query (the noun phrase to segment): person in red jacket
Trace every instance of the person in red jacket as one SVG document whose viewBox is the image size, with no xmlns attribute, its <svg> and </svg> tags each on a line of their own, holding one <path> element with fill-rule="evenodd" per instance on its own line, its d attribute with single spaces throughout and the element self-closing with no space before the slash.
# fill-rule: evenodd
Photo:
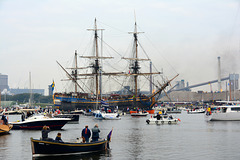
<svg viewBox="0 0 240 160">
<path fill-rule="evenodd" d="M 91 132 L 88 128 L 88 125 L 86 125 L 84 129 L 82 131 L 82 137 L 84 137 L 87 143 L 88 141 L 89 143 L 89 139 L 91 136 Z"/>
</svg>

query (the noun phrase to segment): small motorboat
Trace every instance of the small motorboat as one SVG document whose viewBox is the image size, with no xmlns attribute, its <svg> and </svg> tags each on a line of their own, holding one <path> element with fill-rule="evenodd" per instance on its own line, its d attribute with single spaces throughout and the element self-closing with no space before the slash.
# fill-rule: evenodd
<svg viewBox="0 0 240 160">
<path fill-rule="evenodd" d="M 165 118 L 158 120 L 156 120 L 156 124 L 158 125 L 169 124 L 169 125 L 174 124 L 176 124 L 181 120 L 177 118 L 171 118 L 167 117 L 169 118 Z"/>
<path fill-rule="evenodd" d="M 143 111 L 146 112 L 144 111 L 148 112 L 150 114 L 154 114 L 155 112 L 155 110 L 153 109 L 148 109 L 146 110 Z M 131 109 L 130 114 L 134 113 L 138 113 L 138 111 L 136 110 L 132 110 Z M 141 111 L 141 110 L 140 109 L 140 111 Z"/>
<path fill-rule="evenodd" d="M 4 124 L 3 120 L 0 120 L 0 135 L 8 134 L 10 130 L 11 130 L 13 126 L 11 124 L 5 125 L 7 124 Z"/>
<path fill-rule="evenodd" d="M 117 113 L 109 113 L 99 112 L 95 114 L 95 119 L 102 120 L 120 120 L 121 118 L 119 114 Z"/>
<path fill-rule="evenodd" d="M 157 116 L 151 117 L 151 118 L 146 120 L 147 124 L 155 124 L 159 125 L 164 124 L 176 124 L 180 121 L 182 121 L 178 118 L 173 118 L 172 115 L 161 115 L 158 119 Z"/>
<path fill-rule="evenodd" d="M 164 114 L 165 115 L 161 114 L 154 115 L 156 116 L 150 116 L 152 117 L 146 120 L 147 124 L 156 124 L 156 121 L 162 119 L 162 118 L 166 118 L 170 115 Z M 157 116 L 158 115 L 159 116 L 157 119 Z M 161 112 L 161 111 L 160 110 L 160 112 Z"/>
<path fill-rule="evenodd" d="M 181 114 L 182 111 L 179 109 L 172 107 L 168 107 L 166 111 L 167 114 Z"/>
<path fill-rule="evenodd" d="M 39 156 L 61 155 L 66 155 L 80 153 L 84 153 L 95 152 L 100 151 L 107 150 L 109 145 L 108 146 L 109 141 L 104 139 L 105 140 L 88 143 L 75 143 L 67 142 L 61 143 L 63 142 L 50 141 L 40 140 L 31 138 L 32 154 L 34 157 Z"/>
<path fill-rule="evenodd" d="M 21 122 L 20 121 L 14 122 L 8 122 L 13 125 L 13 128 L 11 129 L 18 129 L 35 130 L 41 130 L 45 125 L 50 127 L 51 130 L 58 130 L 62 128 L 67 122 L 71 121 L 71 119 L 69 118 L 54 118 L 42 115 L 34 115 Z"/>
<path fill-rule="evenodd" d="M 211 108 L 208 108 L 206 113 L 205 117 L 207 121 L 240 121 L 240 107 L 239 105 L 235 105 L 231 104 L 232 105 L 216 106 L 215 105 L 216 110 L 211 110 Z"/>
<path fill-rule="evenodd" d="M 196 114 L 205 113 L 205 109 L 188 109 L 187 112 L 189 114 Z"/>
<path fill-rule="evenodd" d="M 108 120 L 120 120 L 121 118 L 119 114 L 117 113 L 101 113 L 103 118 L 103 119 Z"/>
<path fill-rule="evenodd" d="M 134 113 L 136 112 L 132 113 L 131 112 L 131 116 L 137 116 L 138 117 L 143 116 L 147 116 L 149 113 L 145 111 L 140 111 L 138 112 Z"/>
<path fill-rule="evenodd" d="M 52 140 L 47 140 L 49 141 L 44 140 L 40 140 L 31 138 L 31 143 L 32 153 L 33 157 L 40 156 L 45 156 L 60 155 L 64 155 L 77 154 L 94 152 L 103 151 L 109 149 L 109 143 L 111 142 L 112 130 L 111 130 L 107 136 L 107 138 L 102 140 L 97 141 L 88 143 L 72 142 L 60 142 Z"/>
</svg>

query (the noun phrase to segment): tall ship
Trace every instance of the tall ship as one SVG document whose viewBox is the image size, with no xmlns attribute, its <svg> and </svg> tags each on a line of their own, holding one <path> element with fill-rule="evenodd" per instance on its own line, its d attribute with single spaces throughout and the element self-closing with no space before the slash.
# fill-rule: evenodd
<svg viewBox="0 0 240 160">
<path fill-rule="evenodd" d="M 138 34 L 144 32 L 138 32 L 136 23 L 135 21 L 134 31 L 129 33 L 133 35 L 133 43 L 131 57 L 122 57 L 121 59 L 129 62 L 128 71 L 126 72 L 105 72 L 102 65 L 104 60 L 109 59 L 113 59 L 113 57 L 105 57 L 101 55 L 99 51 L 100 39 L 98 32 L 102 30 L 97 28 L 96 18 L 94 24 L 94 29 L 88 29 L 94 32 L 93 44 L 93 48 L 94 54 L 90 56 L 80 56 L 80 58 L 86 58 L 92 61 L 87 67 L 78 67 L 78 56 L 77 51 L 75 51 L 74 62 L 74 67 L 70 68 L 64 68 L 59 62 L 57 62 L 66 74 L 69 81 L 73 82 L 74 86 L 74 91 L 67 93 L 63 93 L 55 92 L 53 96 L 54 105 L 61 110 L 65 110 L 72 111 L 78 109 L 97 109 L 103 104 L 108 104 L 109 106 L 118 107 L 118 109 L 123 110 L 127 108 L 131 109 L 136 108 L 148 109 L 153 107 L 156 103 L 156 96 L 159 96 L 164 89 L 168 86 L 170 82 L 174 80 L 178 75 L 177 75 L 171 79 L 166 81 L 162 84 L 157 85 L 153 83 L 152 78 L 153 75 L 160 75 L 162 72 L 152 72 L 151 68 L 150 71 L 146 73 L 141 72 L 140 61 L 149 61 L 151 65 L 151 60 L 148 58 L 144 59 L 139 57 L 139 48 Z M 102 80 L 104 76 L 123 77 L 127 77 L 123 80 L 130 79 L 132 83 L 132 88 L 128 87 L 122 86 L 126 91 L 127 89 L 127 94 L 118 94 L 114 93 L 108 94 L 102 94 Z M 146 78 L 150 82 L 150 86 L 155 86 L 156 91 L 151 93 L 147 95 L 141 93 L 138 85 L 140 76 Z M 90 84 L 84 83 L 79 83 L 79 81 L 82 82 L 82 79 L 90 79 L 94 81 L 94 82 Z M 91 69 L 90 73 L 80 71 L 86 69 L 86 68 Z M 90 86 L 94 86 L 94 89 L 90 89 Z M 87 90 L 83 88 L 87 88 L 88 92 Z M 70 71 L 66 70 L 70 69 Z M 117 83 L 121 84 L 120 82 Z"/>
</svg>

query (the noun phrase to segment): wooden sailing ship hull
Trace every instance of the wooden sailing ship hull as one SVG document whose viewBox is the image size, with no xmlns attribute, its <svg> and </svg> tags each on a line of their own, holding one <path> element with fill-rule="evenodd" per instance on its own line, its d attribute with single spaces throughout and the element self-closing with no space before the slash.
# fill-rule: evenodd
<svg viewBox="0 0 240 160">
<path fill-rule="evenodd" d="M 32 156 L 57 155 L 71 154 L 82 153 L 95 152 L 100 151 L 107 150 L 108 145 L 108 141 L 106 140 L 99 141 L 95 142 L 87 143 L 71 143 L 65 142 L 63 143 L 51 141 L 47 141 L 39 140 L 31 138 L 32 154 L 34 155 Z"/>
<path fill-rule="evenodd" d="M 96 108 L 96 106 L 97 102 L 100 107 L 101 103 L 102 102 L 97 101 L 82 99 L 75 101 L 71 101 L 71 99 L 66 100 L 66 96 L 62 102 L 61 100 L 61 103 L 54 106 L 59 107 L 60 110 L 71 111 L 73 111 L 77 109 L 83 109 L 92 108 L 92 109 Z M 123 110 L 129 107 L 130 108 L 132 107 L 133 103 L 133 99 L 118 99 L 116 100 L 109 100 L 105 102 L 109 104 L 109 106 L 114 106 L 112 107 L 118 106 L 118 109 Z M 150 106 L 151 104 L 150 100 L 147 98 L 137 98 L 136 101 L 136 106 L 139 108 L 146 108 Z"/>
</svg>

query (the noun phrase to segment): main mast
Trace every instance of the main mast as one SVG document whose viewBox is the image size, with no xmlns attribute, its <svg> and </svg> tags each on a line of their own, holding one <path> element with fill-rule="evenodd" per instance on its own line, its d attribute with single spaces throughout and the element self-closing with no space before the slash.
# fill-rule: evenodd
<svg viewBox="0 0 240 160">
<path fill-rule="evenodd" d="M 93 66 L 94 68 L 94 73 L 96 74 L 95 76 L 96 80 L 95 84 L 96 82 L 96 100 L 98 100 L 99 86 L 98 78 L 99 70 L 100 66 L 99 68 L 99 60 L 97 57 L 95 60 L 95 66 Z M 95 19 L 95 31 L 94 29 L 95 33 L 95 37 L 94 35 L 95 43 L 95 47 L 96 55 L 94 56 L 99 57 L 98 54 L 98 42 L 97 37 L 98 39 L 97 30 L 96 17 Z M 97 105 L 98 107 L 98 102 Z"/>
<path fill-rule="evenodd" d="M 128 33 L 133 34 L 134 40 L 133 48 L 134 50 L 132 58 L 126 58 L 122 57 L 122 59 L 125 59 L 130 60 L 131 64 L 130 68 L 132 72 L 127 75 L 129 75 L 133 76 L 134 81 L 133 96 L 133 107 L 136 107 L 136 102 L 138 94 L 138 76 L 143 76 L 157 74 L 162 74 L 159 72 L 144 73 L 140 73 L 140 68 L 139 61 L 150 61 L 150 59 L 141 59 L 139 58 L 138 47 L 138 36 L 136 36 L 140 33 L 145 33 L 143 32 L 138 32 L 137 29 L 137 24 L 135 20 L 135 25 L 134 32 L 130 32 Z"/>
<path fill-rule="evenodd" d="M 103 29 L 97 29 L 97 26 L 96 19 L 95 17 L 94 28 L 95 29 L 87 29 L 93 31 L 94 31 L 94 37 L 95 53 L 95 62 L 92 67 L 93 69 L 93 74 L 95 74 L 95 78 L 96 92 L 96 99 L 98 102 L 99 88 L 99 72 L 100 68 L 99 61 L 100 56 L 99 58 L 98 42 L 98 32 L 96 31 L 101 30 L 105 30 Z M 96 103 L 96 107 L 98 107 L 98 103 Z"/>
<path fill-rule="evenodd" d="M 135 21 L 135 27 L 134 32 L 130 32 L 128 33 L 133 34 L 134 39 L 134 43 L 135 55 L 133 55 L 133 60 L 134 58 L 133 62 L 132 67 L 129 68 L 132 69 L 133 72 L 132 72 L 134 75 L 134 89 L 133 104 L 135 108 L 136 106 L 136 99 L 138 92 L 138 77 L 140 66 L 139 67 L 138 56 L 138 39 L 137 34 L 142 33 L 144 32 L 137 32 L 137 25 Z"/>
<path fill-rule="evenodd" d="M 77 82 L 77 72 L 78 74 L 77 69 L 77 50 L 75 50 L 75 69 L 76 70 L 72 71 L 72 74 L 75 80 L 74 79 L 75 85 L 75 92 L 77 95 L 77 85 L 78 87 Z"/>
</svg>

